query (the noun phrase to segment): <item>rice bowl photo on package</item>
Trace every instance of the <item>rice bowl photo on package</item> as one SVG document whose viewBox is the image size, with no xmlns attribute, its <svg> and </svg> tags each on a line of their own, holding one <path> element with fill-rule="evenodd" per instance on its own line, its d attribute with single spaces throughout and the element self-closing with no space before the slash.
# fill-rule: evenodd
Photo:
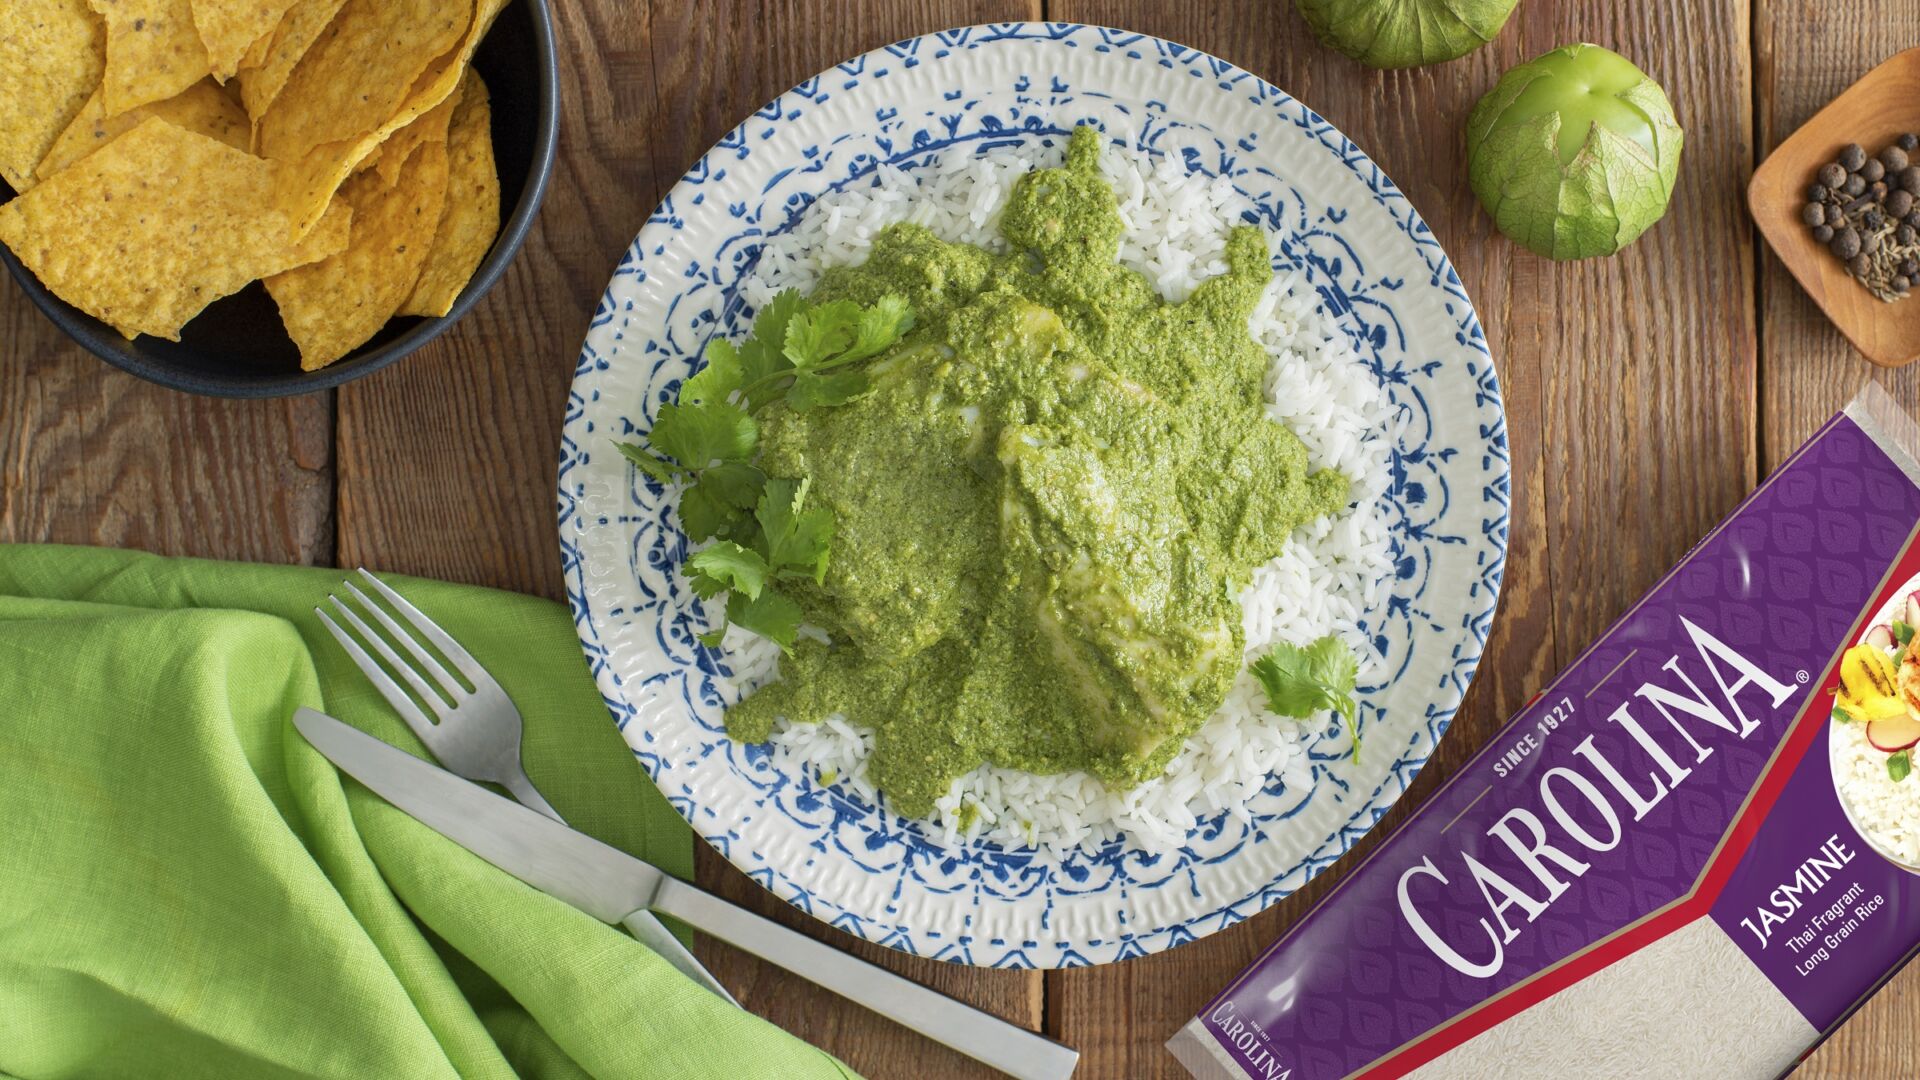
<svg viewBox="0 0 1920 1080">
<path fill-rule="evenodd" d="M 1832 722 L 1827 726 L 1835 791 L 1850 821 L 1877 853 L 1903 869 L 1920 875 L 1920 779 L 1912 776 L 1912 758 L 1920 736 L 1920 658 L 1910 646 L 1920 619 L 1920 577 L 1904 583 L 1842 658 L 1842 685 L 1835 697 Z"/>
</svg>

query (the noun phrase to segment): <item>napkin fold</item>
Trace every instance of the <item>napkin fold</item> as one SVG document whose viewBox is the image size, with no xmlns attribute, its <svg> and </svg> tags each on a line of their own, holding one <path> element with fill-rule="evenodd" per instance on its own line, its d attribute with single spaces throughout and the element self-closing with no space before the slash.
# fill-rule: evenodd
<svg viewBox="0 0 1920 1080">
<path fill-rule="evenodd" d="M 705 991 L 633 939 L 495 869 L 341 776 L 289 726 L 295 707 L 314 706 L 426 758 L 424 749 L 331 640 L 311 610 L 341 580 L 341 571 L 175 559 L 97 548 L 0 544 L 0 1072 L 11 1076 L 380 1077 L 852 1077 L 835 1059 Z M 388 580 L 465 645 L 504 685 L 526 719 L 523 751 L 530 778 L 575 827 L 685 878 L 691 872 L 691 833 L 639 767 L 613 727 L 583 663 L 568 613 L 544 599 L 396 576 Z"/>
</svg>

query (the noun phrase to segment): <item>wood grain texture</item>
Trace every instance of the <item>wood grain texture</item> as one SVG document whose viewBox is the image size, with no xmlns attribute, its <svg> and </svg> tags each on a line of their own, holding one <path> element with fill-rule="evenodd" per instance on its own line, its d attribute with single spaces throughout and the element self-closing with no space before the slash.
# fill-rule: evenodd
<svg viewBox="0 0 1920 1080">
<path fill-rule="evenodd" d="M 1506 396 L 1514 489 L 1503 607 L 1478 678 L 1437 757 L 1385 824 L 1396 824 L 1746 492 L 1870 377 L 1883 381 L 1908 408 L 1920 407 L 1920 368 L 1878 373 L 1851 351 L 1778 264 L 1756 249 L 1741 195 L 1756 158 L 1878 60 L 1920 40 L 1920 0 L 1700 0 L 1623 4 L 1597 0 L 1526 0 L 1500 41 L 1468 58 L 1416 71 L 1375 73 L 1319 46 L 1285 0 L 999 0 L 732 0 L 700 3 L 557 0 L 565 114 L 558 171 L 532 237 L 506 278 L 462 324 L 411 359 L 335 393 L 277 402 L 223 402 L 177 395 L 110 370 L 69 343 L 10 286 L 0 286 L 0 539 L 99 543 L 225 558 L 368 565 L 559 596 L 560 582 L 551 507 L 555 446 L 584 323 L 622 250 L 666 189 L 712 142 L 775 93 L 837 61 L 896 39 L 959 24 L 1041 16 L 1126 26 L 1206 49 L 1279 84 L 1342 126 L 1398 180 L 1450 252 L 1484 320 Z M 1461 132 L 1469 109 L 1507 67 L 1575 39 L 1615 47 L 1664 83 L 1689 134 L 1680 187 L 1668 219 L 1616 259 L 1557 265 L 1516 249 L 1493 230 L 1468 189 Z M 1382 838 L 1385 828 L 1298 896 L 1239 927 L 1167 954 L 1095 970 L 1040 974 L 978 971 L 896 956 L 795 914 L 702 846 L 698 879 L 708 888 L 1006 1017 L 1045 1029 L 1083 1050 L 1082 1078 L 1180 1077 L 1162 1042 Z M 962 1058 L 725 947 L 703 941 L 700 952 L 750 1008 L 831 1051 L 873 1079 L 989 1076 Z M 1913 1076 L 1920 970 L 1898 979 L 1807 1062 L 1803 1076 Z"/>
<path fill-rule="evenodd" d="M 1755 0 L 1754 74 L 1759 152 L 1761 159 L 1842 91 L 1889 55 L 1920 42 L 1920 3 L 1871 0 Z M 1780 261 L 1763 248 L 1760 255 L 1760 299 L 1761 453 L 1766 468 L 1775 467 L 1869 380 L 1881 382 L 1910 412 L 1920 405 L 1920 365 L 1890 371 L 1872 367 L 1822 314 Z M 1908 967 L 1805 1061 L 1795 1076 L 1823 1080 L 1914 1075 L 1919 1067 L 1920 967 Z"/>
<path fill-rule="evenodd" d="M 1383 827 L 1302 893 L 1243 925 L 1161 956 L 1049 976 L 1048 1013 L 1057 1034 L 1083 1051 L 1087 1076 L 1184 1077 L 1161 1044 L 1473 752 L 1558 669 L 1568 663 L 1753 485 L 1754 364 L 1752 247 L 1745 213 L 1734 198 L 1751 165 L 1745 0 L 1620 5 L 1529 0 L 1496 43 L 1460 61 L 1412 71 L 1374 72 L 1320 46 L 1289 4 L 1261 0 L 1175 5 L 1102 0 L 1052 0 L 1052 17 L 1140 29 L 1217 54 L 1278 84 L 1336 123 L 1397 179 L 1453 257 L 1484 321 L 1504 387 L 1514 476 L 1510 552 L 1501 611 L 1484 665 L 1446 741 Z M 1463 135 L 1467 112 L 1505 68 L 1579 39 L 1612 46 L 1636 61 L 1666 87 L 1689 134 L 1680 186 L 1667 219 L 1615 258 L 1558 265 L 1516 248 L 1495 232 L 1468 188 Z M 1704 38 L 1693 29 L 1704 23 L 1727 29 Z"/>
<path fill-rule="evenodd" d="M 333 554 L 332 408 L 328 394 L 278 401 L 229 401 L 195 397 L 162 388 L 113 369 L 81 349 L 38 312 L 9 278 L 0 287 L 0 541 L 57 542 L 139 548 L 162 553 L 289 563 L 328 562 Z"/>
</svg>

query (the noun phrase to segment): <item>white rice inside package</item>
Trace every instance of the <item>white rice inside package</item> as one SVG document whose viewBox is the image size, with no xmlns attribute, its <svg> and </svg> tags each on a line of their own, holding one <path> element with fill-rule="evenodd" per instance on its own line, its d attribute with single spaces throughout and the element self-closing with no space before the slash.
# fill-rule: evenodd
<svg viewBox="0 0 1920 1080">
<path fill-rule="evenodd" d="M 1916 426 L 1883 392 L 1871 387 L 1824 427 L 1316 907 L 1175 1035 L 1168 1048 L 1200 1080 L 1318 1080 L 1342 1077 L 1773 1077 L 1791 1069 L 1920 948 L 1920 673 L 1920 472 Z"/>
</svg>

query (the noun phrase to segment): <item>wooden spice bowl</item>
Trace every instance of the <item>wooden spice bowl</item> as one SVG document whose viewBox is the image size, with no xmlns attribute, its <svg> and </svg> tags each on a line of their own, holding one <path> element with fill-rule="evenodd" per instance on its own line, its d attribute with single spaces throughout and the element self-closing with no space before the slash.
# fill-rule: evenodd
<svg viewBox="0 0 1920 1080">
<path fill-rule="evenodd" d="M 1904 132 L 1920 132 L 1920 47 L 1898 53 L 1859 79 L 1778 146 L 1754 174 L 1748 188 L 1749 207 L 1760 231 L 1777 255 L 1837 328 L 1873 363 L 1887 367 L 1903 366 L 1920 358 L 1920 289 L 1900 301 L 1884 302 L 1851 277 L 1842 261 L 1816 240 L 1800 216 L 1818 169 L 1849 143 L 1858 142 L 1872 155 Z"/>
</svg>

